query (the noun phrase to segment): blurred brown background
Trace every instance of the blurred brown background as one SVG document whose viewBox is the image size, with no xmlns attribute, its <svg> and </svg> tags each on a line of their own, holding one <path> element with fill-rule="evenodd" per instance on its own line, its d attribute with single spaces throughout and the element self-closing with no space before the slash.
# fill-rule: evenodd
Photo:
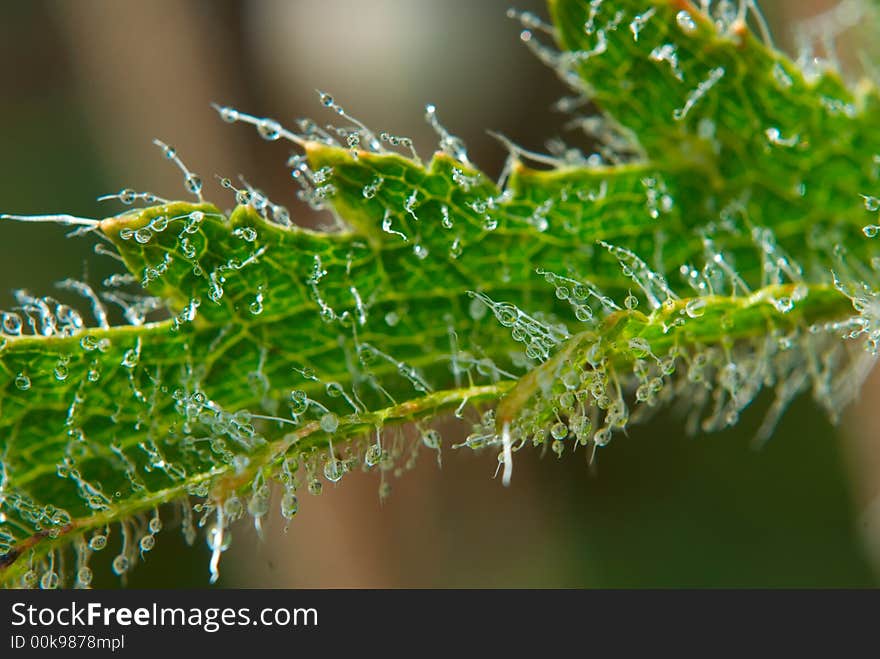
<svg viewBox="0 0 880 659">
<path fill-rule="evenodd" d="M 27 3 L 3 0 L 0 9 L 0 210 L 15 213 L 68 212 L 94 217 L 117 210 L 93 199 L 126 186 L 182 198 L 182 178 L 150 142 L 155 136 L 171 144 L 206 183 L 206 195 L 222 206 L 232 203 L 212 177 L 243 174 L 276 202 L 290 205 L 296 222 L 313 225 L 317 219 L 294 201 L 295 190 L 284 167 L 286 146 L 262 142 L 249 127 L 224 125 L 208 105 L 214 101 L 288 122 L 301 115 L 329 121 L 313 90 L 329 90 L 348 111 L 374 128 L 414 137 L 419 153 L 428 157 L 436 140 L 422 118 L 425 103 L 436 102 L 442 123 L 467 142 L 472 159 L 495 176 L 505 152 L 485 131 L 491 128 L 534 150 L 563 130 L 564 119 L 549 108 L 565 89 L 519 42 L 519 24 L 504 18 L 509 0 L 35 0 Z M 518 455 L 511 489 L 492 479 L 495 455 L 444 449 L 442 470 L 426 451 L 416 469 L 393 482 L 393 496 L 380 506 L 377 477 L 353 474 L 318 497 L 303 496 L 301 511 L 285 534 L 277 512 L 261 543 L 244 523 L 221 564 L 221 585 L 262 587 L 561 586 L 875 586 L 863 538 L 880 468 L 873 449 L 878 415 L 866 409 L 851 416 L 846 440 L 806 400 L 798 401 L 784 418 L 773 440 L 759 453 L 748 446 L 767 403 L 762 399 L 735 430 L 710 436 L 684 437 L 680 421 L 666 415 L 621 437 L 600 453 L 596 473 L 589 472 L 583 453 L 561 460 L 527 451 Z M 10 306 L 15 287 L 52 295 L 54 282 L 69 275 L 96 282 L 116 270 L 114 261 L 91 253 L 90 240 L 65 238 L 62 227 L 0 224 L 0 308 Z M 171 530 L 130 577 L 132 587 L 207 586 L 206 546 L 186 550 L 178 532 Z M 796 13 L 814 14 L 820 3 L 763 3 L 774 26 L 789 26 Z M 519 0 L 514 6 L 544 14 L 540 0 Z M 106 587 L 119 585 L 106 568 L 98 570 Z M 789 30 L 777 27 L 777 40 L 790 46 Z"/>
</svg>

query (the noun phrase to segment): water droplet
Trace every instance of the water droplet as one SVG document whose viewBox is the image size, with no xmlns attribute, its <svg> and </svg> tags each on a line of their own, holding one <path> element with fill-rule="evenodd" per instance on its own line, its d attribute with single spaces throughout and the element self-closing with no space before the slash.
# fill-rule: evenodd
<svg viewBox="0 0 880 659">
<path fill-rule="evenodd" d="M 226 106 L 219 108 L 219 113 L 222 120 L 228 123 L 233 123 L 239 120 L 240 115 L 238 111 L 233 108 Z"/>
<path fill-rule="evenodd" d="M 144 227 L 134 232 L 134 236 L 135 240 L 140 244 L 144 244 L 148 243 L 153 235 L 149 228 Z"/>
<path fill-rule="evenodd" d="M 345 472 L 345 467 L 341 460 L 335 457 L 328 460 L 324 465 L 323 473 L 326 479 L 331 482 L 337 482 L 341 479 Z"/>
<path fill-rule="evenodd" d="M 569 432 L 568 427 L 564 423 L 560 422 L 556 422 L 551 426 L 550 433 L 554 440 L 562 440 L 567 437 Z"/>
<path fill-rule="evenodd" d="M 372 467 L 376 465 L 381 461 L 383 454 L 382 448 L 377 444 L 372 444 L 367 450 L 365 454 L 364 461 L 368 467 Z"/>
<path fill-rule="evenodd" d="M 106 546 L 107 542 L 107 536 L 103 535 L 94 535 L 89 541 L 89 546 L 91 550 L 95 551 L 99 551 L 103 550 Z"/>
<path fill-rule="evenodd" d="M 48 590 L 53 590 L 58 588 L 60 579 L 57 573 L 51 570 L 46 572 L 41 576 L 39 584 L 41 589 Z"/>
<path fill-rule="evenodd" d="M 307 410 L 309 402 L 306 392 L 299 390 L 293 390 L 290 394 L 290 406 L 292 414 L 296 416 L 303 414 Z"/>
<path fill-rule="evenodd" d="M 266 119 L 262 119 L 257 125 L 257 130 L 261 138 L 270 141 L 274 141 L 280 138 L 281 127 L 278 122 L 268 118 Z"/>
<path fill-rule="evenodd" d="M 435 429 L 430 429 L 422 434 L 421 438 L 424 445 L 425 446 L 430 449 L 437 450 L 441 447 L 441 434 Z"/>
<path fill-rule="evenodd" d="M 97 382 L 100 378 L 100 371 L 96 368 L 91 368 L 87 373 L 87 378 L 91 383 Z"/>
<path fill-rule="evenodd" d="M 260 315 L 264 310 L 263 303 L 264 297 L 262 292 L 258 291 L 254 300 L 249 305 L 249 310 L 251 314 L 256 315 Z"/>
<path fill-rule="evenodd" d="M 177 154 L 175 148 L 171 146 L 164 146 L 164 156 L 170 160 L 175 158 Z"/>
<path fill-rule="evenodd" d="M 230 530 L 219 526 L 215 521 L 208 528 L 206 534 L 206 540 L 208 547 L 214 551 L 218 551 L 222 552 L 227 550 L 231 544 L 232 539 Z"/>
<path fill-rule="evenodd" d="M 332 96 L 326 93 L 320 93 L 320 103 L 326 107 L 332 107 L 335 102 Z"/>
<path fill-rule="evenodd" d="M 31 382 L 28 376 L 20 372 L 15 379 L 15 385 L 18 389 L 22 391 L 28 391 L 31 387 Z"/>
<path fill-rule="evenodd" d="M 610 442 L 611 438 L 611 433 L 610 429 L 606 428 L 602 428 L 597 430 L 593 437 L 593 439 L 597 446 L 602 447 L 606 446 Z"/>
<path fill-rule="evenodd" d="M 867 211 L 871 212 L 875 212 L 880 210 L 880 198 L 874 196 L 866 195 L 861 195 L 864 201 L 864 206 Z"/>
<path fill-rule="evenodd" d="M 281 499 L 280 508 L 282 517 L 289 520 L 293 518 L 298 511 L 298 498 L 292 491 L 286 491 Z"/>
<path fill-rule="evenodd" d="M 697 298 L 688 301 L 685 306 L 685 312 L 688 317 L 693 318 L 700 318 L 705 312 L 706 300 L 701 298 Z"/>
<path fill-rule="evenodd" d="M 309 483 L 307 488 L 310 494 L 317 496 L 321 494 L 323 487 L 322 483 L 316 479 L 312 479 Z"/>
<path fill-rule="evenodd" d="M 328 433 L 334 433 L 338 429 L 339 423 L 339 419 L 335 414 L 328 412 L 322 416 L 319 423 L 322 430 Z"/>
<path fill-rule="evenodd" d="M 201 192 L 203 185 L 201 178 L 197 175 L 193 173 L 188 173 L 185 178 L 185 186 L 188 191 L 193 194 L 197 195 Z"/>
<path fill-rule="evenodd" d="M 450 229 L 455 225 L 450 215 L 448 206 L 444 205 L 441 208 L 441 225 L 446 229 Z"/>
<path fill-rule="evenodd" d="M 250 515 L 256 518 L 262 517 L 268 513 L 270 504 L 268 493 L 256 492 L 249 500 L 247 508 Z"/>
<path fill-rule="evenodd" d="M 162 528 L 162 520 L 158 517 L 154 517 L 150 519 L 148 526 L 150 533 L 155 534 L 159 533 Z"/>
<path fill-rule="evenodd" d="M 54 369 L 54 374 L 55 378 L 59 381 L 63 381 L 67 379 L 69 372 L 67 365 L 63 362 L 59 362 Z"/>
<path fill-rule="evenodd" d="M 697 26 L 693 18 L 687 10 L 680 10 L 676 16 L 676 23 L 682 31 L 689 34 L 695 32 L 697 28 Z"/>
<path fill-rule="evenodd" d="M 651 351 L 650 345 L 647 340 L 641 337 L 634 337 L 628 340 L 628 345 L 633 351 L 645 353 L 650 353 Z"/>
<path fill-rule="evenodd" d="M 473 320 L 478 321 L 485 317 L 488 311 L 487 306 L 480 300 L 474 297 L 469 304 L 469 315 Z"/>
<path fill-rule="evenodd" d="M 779 87 L 783 89 L 788 89 L 793 85 L 793 81 L 780 62 L 776 62 L 773 67 L 772 71 L 774 79 Z"/>
<path fill-rule="evenodd" d="M 120 576 L 126 572 L 127 572 L 130 566 L 130 561 L 125 555 L 121 554 L 115 557 L 112 562 L 112 569 L 114 573 L 118 576 Z"/>
<path fill-rule="evenodd" d="M 14 313 L 4 312 L 2 315 L 2 331 L 11 335 L 20 335 L 22 328 L 22 321 L 20 316 Z"/>
<path fill-rule="evenodd" d="M 137 350 L 133 348 L 126 351 L 122 362 L 122 366 L 126 368 L 132 368 L 138 364 L 139 356 Z"/>
<path fill-rule="evenodd" d="M 880 225 L 865 225 L 862 230 L 865 236 L 869 238 L 873 238 L 877 236 L 880 231 Z"/>
<path fill-rule="evenodd" d="M 786 296 L 773 300 L 773 305 L 779 312 L 783 313 L 787 313 L 791 311 L 794 307 L 794 303 L 793 298 Z"/>
<path fill-rule="evenodd" d="M 800 136 L 796 134 L 788 138 L 783 137 L 781 130 L 776 127 L 770 127 L 765 130 L 765 136 L 770 143 L 774 145 L 786 147 L 793 147 L 797 145 L 800 139 Z"/>
<path fill-rule="evenodd" d="M 84 588 L 90 586 L 93 579 L 93 573 L 90 567 L 84 566 L 78 570 L 77 575 L 77 583 L 80 587 Z"/>
<path fill-rule="evenodd" d="M 141 552 L 148 552 L 152 550 L 155 546 L 155 537 L 152 535 L 144 535 L 140 540 L 139 544 Z"/>
</svg>

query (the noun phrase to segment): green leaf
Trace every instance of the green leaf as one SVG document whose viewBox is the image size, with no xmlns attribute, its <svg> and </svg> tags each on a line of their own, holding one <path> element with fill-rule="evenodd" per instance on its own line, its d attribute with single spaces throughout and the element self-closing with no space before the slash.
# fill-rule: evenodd
<svg viewBox="0 0 880 659">
<path fill-rule="evenodd" d="M 282 515 L 293 516 L 302 484 L 312 493 L 360 465 L 383 474 L 424 447 L 439 449 L 437 433 L 420 424 L 416 444 L 388 426 L 475 404 L 489 410 L 473 419 L 465 446 L 493 446 L 509 478 L 513 453 L 528 444 L 549 445 L 559 455 L 582 445 L 595 452 L 632 421 L 669 402 L 687 408 L 690 429 L 730 426 L 763 387 L 775 387 L 777 400 L 759 437 L 766 438 L 789 399 L 808 387 L 833 416 L 839 414 L 872 356 L 856 338 L 877 336 L 876 277 L 868 194 L 877 186 L 880 139 L 877 90 L 867 86 L 854 95 L 830 72 L 809 80 L 785 57 L 763 45 L 741 25 L 720 26 L 684 2 L 554 0 L 549 3 L 562 51 L 554 54 L 529 33 L 527 41 L 602 110 L 597 155 L 570 159 L 544 172 L 525 166 L 513 146 L 509 174 L 500 186 L 472 167 L 457 141 L 440 128 L 442 149 L 428 164 L 389 152 L 365 128 L 354 133 L 362 151 L 281 132 L 277 124 L 221 109 L 223 118 L 255 123 L 266 138 L 288 137 L 305 147 L 308 164 L 296 164 L 311 203 L 329 202 L 348 227 L 338 232 L 316 232 L 271 222 L 258 194 L 239 193 L 240 205 L 227 216 L 212 204 L 169 203 L 126 213 L 86 227 L 112 242 L 145 297 L 129 299 L 129 318 L 138 321 L 159 301 L 171 319 L 116 327 L 83 328 L 77 313 L 49 298 L 21 298 L 23 311 L 4 314 L 0 353 L 0 576 L 7 583 L 56 585 L 54 553 L 72 542 L 79 570 L 67 582 L 88 584 L 87 556 L 102 544 L 110 525 L 119 522 L 125 545 L 113 565 L 120 574 L 153 542 L 159 505 L 183 500 L 185 532 L 192 537 L 192 497 L 214 550 L 213 573 L 224 545 L 224 528 L 247 511 L 258 522 L 267 513 L 269 480 L 283 484 Z"/>
</svg>

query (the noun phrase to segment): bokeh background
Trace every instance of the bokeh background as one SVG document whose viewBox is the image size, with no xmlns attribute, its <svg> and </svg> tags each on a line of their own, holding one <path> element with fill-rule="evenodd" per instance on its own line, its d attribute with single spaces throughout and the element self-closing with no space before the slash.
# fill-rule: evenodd
<svg viewBox="0 0 880 659">
<path fill-rule="evenodd" d="M 212 101 L 288 121 L 303 115 L 328 120 L 314 89 L 329 90 L 348 111 L 375 129 L 413 137 L 422 156 L 430 154 L 436 139 L 423 121 L 423 105 L 435 102 L 444 125 L 467 142 L 471 158 L 495 176 L 506 152 L 485 130 L 493 128 L 529 148 L 541 150 L 545 139 L 565 133 L 565 119 L 550 108 L 565 89 L 519 42 L 519 25 L 504 16 L 510 0 L 37 0 L 0 2 L 0 210 L 17 213 L 68 212 L 96 218 L 119 210 L 94 201 L 98 195 L 130 187 L 182 198 L 182 178 L 150 142 L 155 136 L 169 142 L 206 182 L 207 196 L 224 207 L 233 203 L 212 177 L 244 175 L 277 202 L 290 206 L 297 223 L 313 225 L 320 220 L 294 201 L 295 189 L 284 166 L 286 146 L 264 142 L 248 127 L 223 124 L 209 106 Z M 380 505 L 377 476 L 357 473 L 303 501 L 300 513 L 286 531 L 276 510 L 261 542 L 245 522 L 234 529 L 233 547 L 223 556 L 220 586 L 281 587 L 467 587 L 876 586 L 877 504 L 879 414 L 873 408 L 880 377 L 874 377 L 840 429 L 833 429 L 808 400 L 796 401 L 769 443 L 759 452 L 749 445 L 769 401 L 760 399 L 734 431 L 686 438 L 679 420 L 668 414 L 615 439 L 590 469 L 581 453 L 561 460 L 529 451 L 519 453 L 510 489 L 492 479 L 496 456 L 444 449 L 442 470 L 426 452 L 416 469 L 393 481 L 392 497 Z M 117 269 L 115 261 L 94 253 L 89 239 L 67 238 L 62 227 L 0 223 L 0 308 L 13 306 L 12 289 L 58 295 L 53 283 L 70 275 L 96 283 Z M 207 546 L 186 547 L 178 530 L 161 534 L 157 547 L 127 578 L 131 587 L 207 587 Z M 791 24 L 831 3 L 792 1 L 762 3 L 782 46 L 792 47 Z M 97 562 L 97 586 L 123 585 Z M 514 6 L 544 14 L 541 0 L 517 0 Z"/>
</svg>

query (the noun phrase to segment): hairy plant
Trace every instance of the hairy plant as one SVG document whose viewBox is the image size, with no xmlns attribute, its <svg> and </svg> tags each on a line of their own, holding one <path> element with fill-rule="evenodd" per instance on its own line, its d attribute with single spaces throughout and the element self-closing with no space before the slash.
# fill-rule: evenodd
<svg viewBox="0 0 880 659">
<path fill-rule="evenodd" d="M 407 138 L 371 131 L 324 93 L 320 100 L 342 123 L 333 132 L 303 119 L 294 131 L 228 107 L 216 107 L 222 121 L 251 124 L 265 140 L 288 140 L 298 149 L 288 163 L 305 203 L 332 211 L 336 225 L 326 232 L 303 229 L 258 190 L 222 179 L 238 205 L 228 214 L 203 200 L 201 183 L 169 146 L 157 143 L 182 172 L 196 203 L 173 202 L 127 189 L 113 197 L 135 207 L 101 221 L 64 215 L 5 218 L 71 224 L 120 256 L 126 270 L 105 280 L 103 291 L 70 279 L 60 284 L 86 297 L 96 321 L 91 327 L 76 310 L 53 299 L 17 291 L 18 307 L 0 318 L 0 578 L 8 586 L 90 585 L 89 555 L 104 548 L 112 526 L 123 538 L 112 568 L 121 575 L 155 545 L 161 504 L 178 503 L 189 542 L 205 526 L 214 579 L 232 522 L 248 514 L 257 526 L 270 511 L 270 483 L 281 484 L 280 514 L 295 516 L 301 487 L 314 494 L 356 468 L 377 471 L 384 496 L 390 471 L 410 465 L 420 450 L 440 451 L 444 440 L 428 421 L 448 409 L 471 431 L 459 446 L 492 449 L 508 482 L 515 453 L 531 445 L 563 453 L 604 448 L 613 436 L 665 404 L 679 404 L 690 432 L 730 427 L 763 388 L 776 395 L 757 440 L 766 440 L 789 401 L 806 389 L 836 420 L 875 358 L 878 336 L 878 257 L 872 257 L 880 157 L 880 98 L 874 85 L 847 86 L 828 61 L 807 57 L 798 65 L 774 49 L 753 0 L 690 3 L 684 0 L 549 0 L 553 26 L 521 13 L 522 40 L 570 85 L 574 95 L 559 104 L 595 142 L 591 154 L 552 141 L 549 155 L 531 153 L 504 139 L 511 155 L 497 184 L 473 166 L 461 141 L 442 126 L 432 105 L 425 116 L 439 136 L 439 149 L 425 165 Z M 129 324 L 109 327 L 105 303 L 120 305 Z M 72 545 L 74 569 L 61 573 L 61 555 Z M 402 432 L 401 422 L 415 422 L 417 438 Z"/>
</svg>

